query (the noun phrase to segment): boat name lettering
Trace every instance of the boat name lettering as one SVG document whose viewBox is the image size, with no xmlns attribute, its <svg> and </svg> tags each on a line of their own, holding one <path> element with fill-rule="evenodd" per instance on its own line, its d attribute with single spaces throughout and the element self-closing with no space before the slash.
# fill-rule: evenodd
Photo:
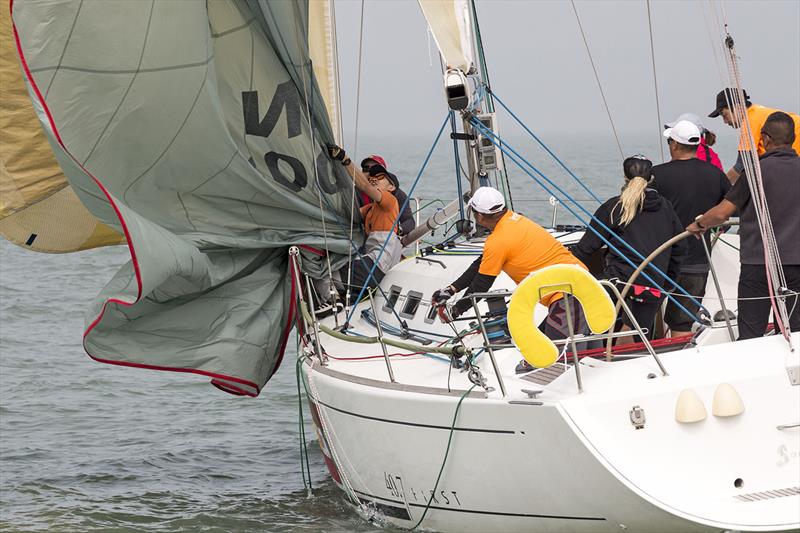
<svg viewBox="0 0 800 533">
<path fill-rule="evenodd" d="M 456 506 L 462 506 L 457 491 L 449 490 L 444 490 L 437 488 L 435 493 L 433 489 L 422 489 L 411 487 L 404 487 L 401 476 L 385 472 L 384 473 L 386 489 L 391 496 L 395 498 L 401 498 L 408 502 L 422 503 L 427 504 L 430 499 L 431 505 Z"/>
</svg>

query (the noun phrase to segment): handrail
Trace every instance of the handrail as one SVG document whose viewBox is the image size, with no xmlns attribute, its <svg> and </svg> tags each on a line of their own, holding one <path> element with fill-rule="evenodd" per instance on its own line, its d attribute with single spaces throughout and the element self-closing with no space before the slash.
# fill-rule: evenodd
<svg viewBox="0 0 800 533">
<path fill-rule="evenodd" d="M 690 231 L 685 231 L 668 240 L 657 248 L 649 255 L 645 259 L 628 279 L 623 288 L 620 294 L 620 298 L 615 307 L 617 312 L 619 312 L 622 302 L 627 295 L 633 283 L 647 266 L 659 255 L 667 248 L 680 241 L 692 235 Z M 606 347 L 606 356 L 609 360 L 611 356 L 611 339 L 608 339 Z M 728 227 L 735 224 L 729 222 L 725 222 L 714 227 Z M 721 301 L 723 295 L 719 294 Z M 709 257 L 709 265 L 710 263 L 710 255 Z"/>
<path fill-rule="evenodd" d="M 413 352 L 436 353 L 446 355 L 451 355 L 460 356 L 468 354 L 468 350 L 461 345 L 449 347 L 437 346 L 432 347 L 409 343 L 389 338 L 380 339 L 372 336 L 358 336 L 348 335 L 317 322 L 314 318 L 310 315 L 306 303 L 301 301 L 300 306 L 301 312 L 306 321 L 318 323 L 319 330 L 330 336 L 343 341 L 362 344 L 377 344 L 381 342 L 391 346 Z"/>
</svg>

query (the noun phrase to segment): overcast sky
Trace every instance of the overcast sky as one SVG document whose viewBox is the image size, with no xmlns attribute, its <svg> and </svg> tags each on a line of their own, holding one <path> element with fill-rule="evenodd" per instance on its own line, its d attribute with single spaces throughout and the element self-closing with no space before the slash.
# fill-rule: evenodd
<svg viewBox="0 0 800 533">
<path fill-rule="evenodd" d="M 610 132 L 610 127 L 570 3 L 566 1 L 477 0 L 477 8 L 493 90 L 537 131 L 546 133 L 565 132 Z M 423 134 L 426 140 L 442 121 L 445 111 L 439 63 L 435 43 L 429 38 L 426 23 L 415 0 L 366 0 L 359 135 L 392 132 Z M 575 2 L 615 121 L 623 137 L 657 128 L 657 121 L 645 1 L 594 1 Z M 662 122 L 688 110 L 704 117 L 714 108 L 715 94 L 728 82 L 724 59 L 715 60 L 710 38 L 719 32 L 707 26 L 708 2 L 652 0 L 651 10 Z M 755 102 L 795 112 L 800 110 L 800 0 L 723 1 L 742 67 L 743 84 Z M 336 0 L 345 138 L 350 143 L 355 120 L 356 70 L 361 2 L 357 0 Z M 707 119 L 706 126 L 718 131 L 726 128 L 719 119 Z"/>
</svg>

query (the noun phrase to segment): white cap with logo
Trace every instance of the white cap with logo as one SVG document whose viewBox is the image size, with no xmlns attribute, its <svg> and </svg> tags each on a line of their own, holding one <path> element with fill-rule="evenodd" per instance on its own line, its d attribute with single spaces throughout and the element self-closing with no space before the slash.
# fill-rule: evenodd
<svg viewBox="0 0 800 533">
<path fill-rule="evenodd" d="M 468 202 L 468 206 L 479 213 L 486 214 L 492 214 L 500 212 L 505 206 L 505 199 L 501 192 L 492 187 L 485 186 L 477 189 Z"/>
<path fill-rule="evenodd" d="M 700 129 L 693 123 L 687 120 L 680 120 L 672 127 L 666 129 L 663 134 L 665 138 L 669 138 L 681 144 L 688 145 L 700 145 L 701 134 Z"/>
</svg>

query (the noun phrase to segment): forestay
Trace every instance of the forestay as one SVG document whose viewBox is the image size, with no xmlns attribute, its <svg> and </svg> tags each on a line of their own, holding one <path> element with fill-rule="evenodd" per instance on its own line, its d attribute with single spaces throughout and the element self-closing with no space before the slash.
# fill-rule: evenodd
<svg viewBox="0 0 800 533">
<path fill-rule="evenodd" d="M 132 258 L 102 290 L 89 312 L 84 340 L 85 351 L 97 360 L 124 365 L 202 373 L 212 377 L 212 383 L 229 392 L 256 395 L 277 368 L 292 325 L 294 287 L 287 273 L 287 247 L 295 243 L 328 248 L 335 255 L 348 251 L 347 225 L 335 222 L 349 220 L 351 182 L 339 165 L 331 166 L 323 145 L 334 140 L 326 108 L 309 60 L 308 3 L 268 1 L 163 2 L 130 0 L 85 3 L 60 0 L 44 2 L 12 2 L 11 9 L 20 60 L 36 112 L 66 178 L 91 215 L 126 236 Z M 323 215 L 328 229 L 327 240 L 320 230 Z M 320 273 L 320 263 L 310 269 Z"/>
</svg>

